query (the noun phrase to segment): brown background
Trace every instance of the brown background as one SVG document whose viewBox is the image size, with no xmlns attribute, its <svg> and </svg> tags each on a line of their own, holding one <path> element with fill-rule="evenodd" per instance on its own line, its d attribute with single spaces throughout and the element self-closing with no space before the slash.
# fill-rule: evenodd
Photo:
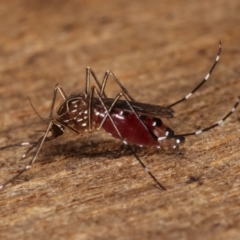
<svg viewBox="0 0 240 240">
<path fill-rule="evenodd" d="M 84 89 L 85 67 L 90 65 L 101 79 L 106 70 L 112 70 L 136 99 L 144 102 L 167 105 L 179 99 L 189 92 L 207 73 L 216 56 L 219 39 L 223 40 L 223 51 L 220 62 L 210 81 L 188 101 L 174 108 L 176 112 L 176 118 L 170 121 L 170 125 L 177 134 L 204 127 L 220 119 L 231 108 L 240 92 L 240 0 L 191 1 L 187 0 L 145 1 L 105 0 L 65 1 L 53 0 L 49 1 L 16 0 L 0 2 L 0 146 L 12 143 L 37 139 L 41 134 L 33 131 L 45 129 L 45 125 L 34 112 L 27 99 L 28 96 L 41 116 L 48 117 L 54 85 L 60 83 L 68 94 Z M 240 239 L 240 205 L 239 110 L 234 115 L 219 128 L 195 137 L 189 137 L 181 148 L 175 151 L 163 151 L 152 149 L 136 149 L 137 153 L 159 180 L 168 190 L 164 192 L 157 189 L 152 181 L 129 152 L 124 150 L 120 142 L 116 141 L 105 134 L 99 133 L 81 138 L 69 133 L 55 141 L 45 144 L 34 167 L 11 185 L 0 192 L 0 239 L 168 239 Z M 2 182 L 8 179 L 28 162 L 19 160 L 25 148 L 14 148 L 0 152 L 0 178 Z M 109 96 L 113 96 L 120 90 L 110 81 L 108 91 Z"/>
</svg>

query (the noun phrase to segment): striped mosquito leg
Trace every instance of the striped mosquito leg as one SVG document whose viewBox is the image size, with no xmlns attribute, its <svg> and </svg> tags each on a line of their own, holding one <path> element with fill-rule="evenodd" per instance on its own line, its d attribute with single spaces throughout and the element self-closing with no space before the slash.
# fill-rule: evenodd
<svg viewBox="0 0 240 240">
<path fill-rule="evenodd" d="M 134 151 L 131 146 L 130 146 L 126 140 L 122 140 L 122 141 L 127 147 L 138 161 L 140 164 L 144 169 L 150 176 L 154 181 L 162 190 L 166 190 L 166 189 L 156 178 L 147 167 L 141 160 L 138 156 Z"/>
<path fill-rule="evenodd" d="M 21 146 L 27 146 L 32 144 L 29 142 L 22 142 L 20 143 L 15 144 L 11 144 L 1 147 L 0 146 L 0 150 L 2 150 L 14 147 Z"/>
<path fill-rule="evenodd" d="M 39 145 L 36 152 L 31 160 L 25 168 L 24 168 L 18 173 L 7 181 L 5 182 L 1 185 L 0 184 L 0 189 L 1 189 L 16 179 L 25 172 L 29 169 L 30 169 L 33 164 L 37 158 L 38 155 L 41 149 L 44 142 L 45 142 L 45 138 L 46 139 L 49 132 L 52 128 L 53 123 L 54 125 L 53 121 L 51 121 L 48 126 L 46 131 L 43 137 L 41 137 L 37 143 L 39 143 Z M 29 151 L 26 152 L 28 152 L 33 148 L 31 147 Z M 24 158 L 24 155 L 23 156 Z"/>
<path fill-rule="evenodd" d="M 191 97 L 204 83 L 208 80 L 214 69 L 219 61 L 222 48 L 222 43 L 220 40 L 219 44 L 219 48 L 218 51 L 214 64 L 213 64 L 205 78 L 200 82 L 201 83 L 197 85 L 191 92 L 181 99 L 168 106 L 170 108 L 180 103 L 185 101 Z"/>
<path fill-rule="evenodd" d="M 23 154 L 21 158 L 23 159 L 26 158 L 29 153 L 36 147 L 39 142 L 40 141 L 36 142 L 37 143 L 28 148 L 26 152 Z"/>
<path fill-rule="evenodd" d="M 27 165 L 25 168 L 20 171 L 20 172 L 10 179 L 2 184 L 1 186 L 0 184 L 0 190 L 4 188 L 6 185 L 10 183 L 16 179 L 23 173 L 32 167 L 30 166 L 32 165 Z"/>
<path fill-rule="evenodd" d="M 5 145 L 7 146 L 0 147 L 0 151 L 6 149 L 19 146 L 24 146 L 35 145 L 39 142 L 38 141 L 34 141 L 32 142 L 23 142 L 15 144 Z"/>
<path fill-rule="evenodd" d="M 199 130 L 194 132 L 189 133 L 181 134 L 178 136 L 183 136 L 198 135 L 209 130 L 219 126 L 232 114 L 234 113 L 236 109 L 239 104 L 240 100 L 240 96 L 239 96 L 236 102 L 231 110 L 232 111 L 230 111 L 220 120 L 216 123 L 210 126 Z"/>
</svg>

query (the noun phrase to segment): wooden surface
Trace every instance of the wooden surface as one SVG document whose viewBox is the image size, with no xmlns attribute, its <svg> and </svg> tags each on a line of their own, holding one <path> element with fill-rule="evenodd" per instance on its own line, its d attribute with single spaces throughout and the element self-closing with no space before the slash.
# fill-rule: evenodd
<svg viewBox="0 0 240 240">
<path fill-rule="evenodd" d="M 240 4 L 239 0 L 192 1 L 188 0 L 180 1 L 123 1 L 98 0 L 45 1 L 18 0 L 14 1 L 1 1 L 0 16 L 0 147 L 8 144 L 37 139 L 41 134 L 33 131 L 45 129 L 45 125 L 34 112 L 27 99 L 29 97 L 40 115 L 44 117 L 48 116 L 55 84 L 60 83 L 68 94 L 84 89 L 85 67 L 92 66 L 100 80 L 107 69 L 112 70 L 135 98 L 140 101 L 163 105 L 167 105 L 181 98 L 195 87 L 207 73 L 216 56 L 219 40 L 223 40 L 223 50 L 220 62 L 209 82 L 188 101 L 174 108 L 176 112 L 175 117 L 169 124 L 178 134 L 207 126 L 220 119 L 231 108 L 240 92 Z M 214 130 L 195 137 L 189 137 L 181 148 L 175 151 L 164 151 L 153 149 L 136 149 L 137 153 L 168 191 L 159 190 L 130 153 L 116 140 L 103 133 L 98 133 L 81 138 L 69 133 L 50 143 L 45 144 L 33 168 L 12 184 L 0 192 L 0 239 L 7 239 L 240 239 L 240 201 L 239 110 L 220 127 Z M 27 164 L 27 160 L 19 161 L 26 148 L 14 148 L 0 152 L 0 181 L 5 181 Z M 110 96 L 114 96 L 119 90 L 110 80 L 107 91 Z"/>
</svg>

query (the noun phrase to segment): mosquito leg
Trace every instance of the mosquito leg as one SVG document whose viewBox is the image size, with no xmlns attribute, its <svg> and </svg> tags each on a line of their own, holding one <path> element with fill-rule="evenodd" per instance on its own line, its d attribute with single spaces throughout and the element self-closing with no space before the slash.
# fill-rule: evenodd
<svg viewBox="0 0 240 240">
<path fill-rule="evenodd" d="M 85 93 L 88 94 L 89 94 L 90 90 L 90 75 L 92 75 L 95 81 L 99 88 L 100 90 L 102 87 L 102 86 L 96 76 L 93 70 L 89 67 L 87 67 L 86 70 L 86 76 L 85 89 Z M 105 93 L 104 94 L 103 96 L 106 98 L 107 97 Z"/>
<path fill-rule="evenodd" d="M 236 109 L 239 104 L 240 100 L 240 95 L 237 100 L 231 110 L 220 120 L 214 124 L 205 128 L 198 130 L 194 132 L 187 133 L 176 135 L 174 135 L 174 139 L 176 137 L 183 137 L 193 135 L 198 135 L 209 130 L 219 126 L 231 115 L 235 112 Z"/>
<path fill-rule="evenodd" d="M 48 127 L 44 135 L 41 140 L 37 150 L 34 156 L 25 168 L 20 171 L 20 172 L 10 179 L 1 185 L 0 184 L 0 189 L 1 189 L 6 186 L 6 185 L 10 183 L 17 178 L 26 171 L 31 168 L 32 165 L 35 161 L 39 153 L 46 138 L 48 133 L 51 129 L 53 124 L 53 121 L 49 121 L 51 122 L 48 125 Z"/>
<path fill-rule="evenodd" d="M 202 82 L 195 87 L 191 92 L 181 99 L 169 105 L 168 107 L 171 108 L 176 105 L 187 100 L 189 98 L 206 82 L 209 78 L 217 64 L 220 58 L 220 56 L 222 48 L 222 43 L 220 40 L 219 44 L 219 48 L 218 51 L 214 64 L 213 64 L 205 78 L 202 81 Z"/>
<path fill-rule="evenodd" d="M 64 91 L 62 87 L 58 84 L 57 84 L 54 89 L 52 103 L 50 111 L 49 118 L 47 119 L 52 119 L 53 115 L 53 112 L 55 104 L 57 93 L 58 92 L 59 92 L 64 100 L 66 100 L 67 96 Z"/>
<path fill-rule="evenodd" d="M 138 156 L 134 151 L 133 149 L 128 143 L 122 136 L 116 125 L 113 120 L 108 109 L 106 107 L 103 101 L 102 100 L 100 93 L 97 91 L 95 87 L 92 87 L 92 94 L 91 94 L 93 97 L 93 92 L 95 92 L 97 94 L 100 101 L 102 105 L 105 110 L 106 115 L 110 120 L 112 124 L 118 135 L 122 141 L 131 152 L 140 164 L 153 180 L 161 189 L 166 190 L 166 189 L 155 177 L 147 167 L 141 160 Z M 122 95 L 122 93 L 121 93 L 117 95 L 114 102 L 116 102 Z M 101 125 L 101 127 L 106 119 L 105 117 L 102 121 L 103 122 L 99 125 Z"/>
<path fill-rule="evenodd" d="M 19 146 L 23 146 L 34 145 L 38 143 L 38 141 L 33 141 L 31 142 L 23 142 L 14 144 L 6 145 L 7 146 L 0 147 L 0 151 L 6 149 Z"/>
<path fill-rule="evenodd" d="M 105 75 L 104 76 L 103 82 L 102 83 L 102 87 L 100 91 L 100 95 L 101 97 L 104 92 L 106 85 L 109 75 L 110 75 L 120 88 L 131 101 L 135 101 L 134 99 L 127 90 L 121 83 L 117 77 L 110 71 L 106 71 Z"/>
<path fill-rule="evenodd" d="M 86 80 L 85 89 L 85 93 L 89 93 L 90 85 L 90 74 L 93 77 L 100 90 L 100 96 L 106 98 L 107 98 L 107 95 L 105 93 L 105 88 L 110 75 L 118 86 L 119 86 L 123 93 L 124 92 L 126 94 L 131 101 L 135 101 L 128 91 L 127 90 L 121 83 L 115 75 L 110 71 L 106 71 L 103 78 L 102 85 L 99 81 L 96 76 L 96 75 L 93 70 L 89 67 L 87 67 L 86 72 Z"/>
<path fill-rule="evenodd" d="M 66 99 L 66 95 L 61 86 L 57 84 L 54 89 L 53 98 L 49 117 L 49 121 L 47 129 L 44 134 L 38 141 L 34 142 L 24 142 L 16 145 L 16 144 L 11 145 L 11 147 L 18 146 L 28 145 L 32 144 L 33 146 L 30 147 L 22 157 L 23 158 L 25 158 L 30 151 L 36 146 L 39 144 L 39 145 L 36 152 L 34 156 L 27 166 L 21 171 L 12 178 L 6 182 L 1 185 L 0 184 L 0 189 L 1 189 L 9 183 L 20 176 L 23 173 L 29 169 L 35 161 L 41 149 L 44 142 L 46 141 L 50 141 L 56 138 L 64 133 L 64 126 L 63 126 L 56 121 L 52 119 L 53 112 L 55 104 L 57 92 L 59 91 L 59 92 L 64 99 Z M 5 148 L 10 148 L 10 146 L 4 146 L 6 147 L 1 147 L 0 150 L 7 149 Z M 48 137 L 47 134 L 48 136 L 49 131 L 52 131 L 52 135 Z"/>
</svg>

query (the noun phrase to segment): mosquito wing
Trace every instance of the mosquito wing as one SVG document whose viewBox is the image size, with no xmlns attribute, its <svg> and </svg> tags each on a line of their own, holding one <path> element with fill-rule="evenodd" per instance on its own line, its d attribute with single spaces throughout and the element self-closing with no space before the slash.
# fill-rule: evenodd
<svg viewBox="0 0 240 240">
<path fill-rule="evenodd" d="M 149 115 L 153 116 L 158 117 L 172 118 L 173 116 L 174 110 L 168 107 L 164 107 L 162 106 L 144 103 L 136 102 L 131 102 L 130 100 L 130 104 L 136 112 L 140 114 Z M 122 109 L 124 111 L 132 111 L 129 106 L 126 100 L 118 100 L 114 105 L 113 109 L 114 108 Z M 106 107 L 109 108 L 112 104 L 114 100 L 115 99 L 109 98 L 102 98 L 102 100 Z M 93 99 L 93 105 L 96 106 L 102 106 L 102 105 L 99 99 L 95 97 Z"/>
</svg>

